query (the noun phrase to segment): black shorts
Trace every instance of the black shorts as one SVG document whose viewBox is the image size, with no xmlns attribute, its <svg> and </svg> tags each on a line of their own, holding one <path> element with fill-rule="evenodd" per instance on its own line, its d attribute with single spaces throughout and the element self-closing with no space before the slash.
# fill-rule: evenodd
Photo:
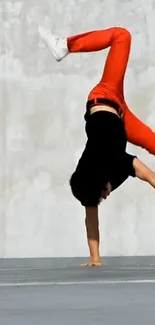
<svg viewBox="0 0 155 325">
<path fill-rule="evenodd" d="M 71 177 L 70 182 L 72 192 L 75 197 L 80 201 L 83 206 L 95 206 L 99 204 L 101 200 L 101 193 L 106 187 L 108 181 L 112 184 L 112 192 L 117 188 L 130 176 L 135 177 L 135 174 L 133 166 L 133 160 L 136 156 L 129 155 L 126 151 L 127 139 L 122 120 L 115 114 L 107 111 L 98 111 L 89 116 L 86 123 L 86 132 L 88 139 L 85 148 L 74 172 Z"/>
</svg>

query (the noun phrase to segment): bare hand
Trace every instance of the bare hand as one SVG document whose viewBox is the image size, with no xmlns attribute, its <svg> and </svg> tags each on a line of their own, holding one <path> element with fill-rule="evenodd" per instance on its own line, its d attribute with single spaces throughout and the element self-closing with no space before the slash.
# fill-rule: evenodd
<svg viewBox="0 0 155 325">
<path fill-rule="evenodd" d="M 82 264 L 79 265 L 82 267 L 103 267 L 104 265 L 101 261 L 95 262 L 96 261 L 92 262 L 94 261 L 91 262 Z"/>
</svg>

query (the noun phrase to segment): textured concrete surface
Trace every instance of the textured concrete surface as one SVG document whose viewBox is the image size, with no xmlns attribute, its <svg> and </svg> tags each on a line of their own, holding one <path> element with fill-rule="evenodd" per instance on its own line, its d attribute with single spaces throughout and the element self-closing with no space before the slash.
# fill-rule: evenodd
<svg viewBox="0 0 155 325">
<path fill-rule="evenodd" d="M 0 325 L 21 325 L 50 324 L 54 325 L 73 324 L 77 325 L 79 324 L 94 325 L 99 324 L 112 325 L 116 324 L 123 325 L 140 325 L 153 324 L 155 315 L 155 265 L 135 266 L 125 266 L 126 261 L 119 263 L 119 259 L 114 258 L 108 262 L 114 265 L 100 268 L 80 268 L 73 264 L 79 260 L 75 260 L 63 259 L 59 260 L 59 266 L 51 263 L 51 267 L 47 268 L 49 261 L 39 260 L 40 266 L 32 269 L 32 261 L 21 269 L 18 264 L 16 269 L 12 262 L 7 265 L 2 265 L 2 259 L 0 262 L 1 267 L 0 272 Z M 148 260 L 147 258 L 140 259 L 141 264 L 147 264 Z M 137 261 L 133 258 L 129 262 L 133 264 Z M 154 257 L 149 262 L 154 264 Z M 35 266 L 38 264 L 33 261 Z"/>
<path fill-rule="evenodd" d="M 28 325 L 50 325 L 78 324 L 93 325 L 103 324 L 108 325 L 132 325 L 140 325 L 153 324 L 155 316 L 155 284 L 120 284 L 88 285 L 81 285 L 42 287 L 29 287 L 1 288 L 0 295 L 0 324 L 3 325 Z"/>
<path fill-rule="evenodd" d="M 47 284 L 51 285 L 65 283 L 67 284 L 72 283 L 94 283 L 98 282 L 102 284 L 102 282 L 129 281 L 144 281 L 153 280 L 155 283 L 155 266 L 147 267 L 103 267 L 98 269 L 96 268 L 86 268 L 74 266 L 70 267 L 58 268 L 52 269 L 17 269 L 7 270 L 9 269 L 0 270 L 0 285 L 4 286 L 5 285 L 22 284 L 20 285 L 29 284 Z"/>
<path fill-rule="evenodd" d="M 132 0 L 125 1 L 115 0 L 96 1 L 70 0 L 65 1 L 57 0 L 20 0 L 16 1 L 0 0 L 0 117 L 0 257 L 83 256 L 88 254 L 85 236 L 83 210 L 71 195 L 68 183 L 69 178 L 83 149 L 85 143 L 84 124 L 83 118 L 87 94 L 100 78 L 107 52 L 69 56 L 59 64 L 54 61 L 39 37 L 37 30 L 38 23 L 50 28 L 60 35 L 65 36 L 94 29 L 106 28 L 114 25 L 126 27 L 132 32 L 133 40 L 130 60 L 126 76 L 125 89 L 127 101 L 130 107 L 138 116 L 155 129 L 155 48 L 154 25 L 155 8 L 154 1 Z M 155 212 L 154 193 L 148 185 L 135 180 L 129 180 L 101 206 L 101 254 L 106 255 L 154 255 L 155 251 Z M 154 168 L 154 157 L 140 149 L 129 146 L 130 151 L 139 155 L 150 167 Z"/>
<path fill-rule="evenodd" d="M 41 284 L 45 283 L 47 284 L 62 283 L 60 282 L 67 283 L 74 282 L 78 283 L 82 282 L 89 283 L 89 282 L 120 281 L 155 280 L 155 257 L 149 257 L 115 258 L 109 257 L 111 258 L 103 258 L 104 267 L 98 268 L 86 268 L 80 267 L 81 263 L 87 262 L 87 258 L 79 258 L 47 259 L 32 259 L 0 260 L 0 285 L 10 284 L 12 285 L 17 284 L 37 283 Z"/>
<path fill-rule="evenodd" d="M 49 269 L 62 268 L 68 266 L 77 266 L 81 264 L 81 263 L 85 263 L 88 262 L 88 257 L 79 257 L 73 258 L 67 257 L 69 258 L 12 258 L 6 258 L 0 259 L 0 269 L 24 269 L 22 268 L 31 269 Z M 134 267 L 138 266 L 142 267 L 151 266 L 155 266 L 155 256 L 121 256 L 109 257 L 105 256 L 101 258 L 105 266 L 110 267 L 129 267 L 133 266 Z"/>
</svg>

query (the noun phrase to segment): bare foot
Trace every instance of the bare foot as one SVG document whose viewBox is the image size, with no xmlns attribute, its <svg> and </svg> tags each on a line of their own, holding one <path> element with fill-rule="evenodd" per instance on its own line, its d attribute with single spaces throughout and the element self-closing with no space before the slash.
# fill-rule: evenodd
<svg viewBox="0 0 155 325">
<path fill-rule="evenodd" d="M 99 261 L 100 262 L 92 262 L 81 264 L 79 265 L 82 267 L 102 267 L 105 265 L 103 263 Z"/>
</svg>

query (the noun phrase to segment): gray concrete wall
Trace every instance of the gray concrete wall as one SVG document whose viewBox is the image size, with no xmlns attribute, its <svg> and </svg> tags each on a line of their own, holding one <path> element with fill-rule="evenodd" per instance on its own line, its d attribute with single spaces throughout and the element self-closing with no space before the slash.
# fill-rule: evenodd
<svg viewBox="0 0 155 325">
<path fill-rule="evenodd" d="M 148 124 L 155 129 L 155 6 L 154 0 L 112 0 L 96 1 L 72 0 L 31 0 L 7 1 L 0 0 L 0 33 L 1 37 L 0 56 L 0 93 L 1 97 L 0 116 L 0 257 L 84 256 L 88 253 L 85 236 L 83 208 L 79 204 L 71 195 L 68 180 L 75 167 L 78 158 L 83 149 L 85 143 L 84 124 L 83 116 L 87 94 L 100 78 L 107 51 L 98 53 L 70 55 L 60 63 L 56 63 L 39 38 L 36 27 L 38 23 L 50 28 L 56 33 L 65 36 L 94 29 L 102 29 L 116 25 L 129 28 L 133 36 L 131 56 L 127 72 L 125 85 L 127 102 L 133 111 Z M 148 185 L 136 180 L 130 179 L 101 206 L 100 213 L 102 255 L 155 255 L 155 207 L 154 192 Z M 155 168 L 155 161 L 154 157 L 140 149 L 129 146 L 130 151 L 137 154 L 151 167 Z"/>
</svg>

